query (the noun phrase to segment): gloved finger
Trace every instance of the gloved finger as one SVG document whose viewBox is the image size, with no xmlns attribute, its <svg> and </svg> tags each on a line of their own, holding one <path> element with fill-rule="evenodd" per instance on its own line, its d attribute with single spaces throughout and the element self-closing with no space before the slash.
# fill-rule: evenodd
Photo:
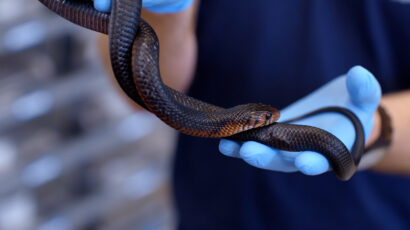
<svg viewBox="0 0 410 230">
<path fill-rule="evenodd" d="M 186 9 L 190 6 L 191 6 L 194 0 L 143 0 L 142 5 L 145 8 L 150 11 L 158 13 L 175 13 L 180 12 Z"/>
<path fill-rule="evenodd" d="M 318 153 L 309 151 L 307 151 L 302 153 L 297 156 L 294 163 L 296 168 L 301 172 L 306 175 L 318 175 L 326 172 L 329 171 L 330 167 L 328 160 L 322 155 Z"/>
<path fill-rule="evenodd" d="M 371 131 L 373 124 L 373 116 L 380 102 L 381 96 L 381 88 L 379 84 L 373 75 L 368 71 L 362 67 L 356 66 L 349 70 L 346 80 L 346 84 L 347 90 L 349 94 L 351 104 L 354 106 L 354 111 L 361 121 L 363 125 L 365 133 L 366 141 L 371 133 Z"/>
<path fill-rule="evenodd" d="M 279 154 L 281 154 L 283 159 L 290 162 L 294 162 L 295 167 L 301 172 L 304 174 L 309 175 L 316 175 L 321 174 L 327 172 L 330 168 L 330 166 L 328 160 L 322 155 L 316 152 L 309 151 L 301 152 L 300 152 L 279 151 Z"/>
<path fill-rule="evenodd" d="M 347 89 L 349 93 L 350 99 L 353 105 L 354 105 L 361 110 L 372 115 L 378 107 L 381 97 L 381 88 L 378 82 L 374 76 L 370 72 L 364 68 L 360 66 L 356 66 L 351 68 L 347 74 L 346 83 Z"/>
<path fill-rule="evenodd" d="M 150 8 L 151 7 L 161 7 L 169 5 L 173 5 L 177 4 L 182 1 L 180 0 L 143 0 L 142 3 L 142 7 L 146 8 L 146 7 Z"/>
<path fill-rule="evenodd" d="M 110 12 L 111 10 L 111 0 L 94 0 L 94 8 L 99 11 L 104 12 Z"/>
<path fill-rule="evenodd" d="M 221 139 L 219 145 L 219 151 L 224 155 L 231 157 L 239 157 L 239 152 L 241 145 L 238 143 L 237 142 L 225 139 Z"/>
<path fill-rule="evenodd" d="M 279 150 L 278 153 L 281 154 L 282 158 L 287 161 L 291 161 L 294 162 L 296 158 L 297 157 L 303 152 L 295 152 L 287 151 Z"/>
<path fill-rule="evenodd" d="M 160 6 L 165 4 L 166 5 L 169 0 L 143 0 L 142 2 L 142 6 L 145 8 L 146 7 L 150 8 L 148 7 Z"/>
<path fill-rule="evenodd" d="M 287 161 L 282 158 L 278 151 L 270 147 L 257 142 L 249 141 L 244 143 L 241 147 L 239 151 L 240 156 L 244 161 L 253 166 L 258 168 L 284 172 L 293 172 L 297 171 L 292 161 Z"/>
</svg>

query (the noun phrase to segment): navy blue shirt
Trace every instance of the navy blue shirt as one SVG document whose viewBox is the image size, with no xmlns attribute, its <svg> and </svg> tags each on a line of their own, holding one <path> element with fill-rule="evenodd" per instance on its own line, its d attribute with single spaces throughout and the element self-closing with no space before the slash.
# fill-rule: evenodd
<svg viewBox="0 0 410 230">
<path fill-rule="evenodd" d="M 304 0 L 201 0 L 197 31 L 199 51 L 196 76 L 189 94 L 207 102 L 226 107 L 252 102 L 260 102 L 283 108 L 338 76 L 345 73 L 354 65 L 361 65 L 370 70 L 380 82 L 384 92 L 393 92 L 410 88 L 410 4 L 403 0 L 345 0 L 341 1 L 327 0 L 308 1 Z M 198 138 L 180 135 L 174 170 L 174 190 L 178 212 L 180 229 L 352 229 L 410 230 L 410 177 L 383 174 L 370 171 L 358 172 L 349 182 L 341 182 L 331 173 L 313 177 L 305 176 L 298 173 L 287 174 L 257 169 L 240 160 L 226 157 L 218 152 L 218 140 Z"/>
</svg>

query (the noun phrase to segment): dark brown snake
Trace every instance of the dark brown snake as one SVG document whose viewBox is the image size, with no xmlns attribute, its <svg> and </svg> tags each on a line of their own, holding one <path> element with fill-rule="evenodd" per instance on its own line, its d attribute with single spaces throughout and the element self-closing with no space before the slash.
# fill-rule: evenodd
<svg viewBox="0 0 410 230">
<path fill-rule="evenodd" d="M 129 97 L 146 109 L 153 113 L 170 126 L 185 134 L 202 137 L 223 138 L 239 141 L 257 141 L 281 150 L 292 151 L 315 151 L 324 155 L 328 160 L 336 176 L 342 180 L 349 180 L 356 170 L 364 151 L 364 135 L 363 128 L 359 120 L 353 113 L 346 109 L 338 107 L 329 107 L 317 110 L 291 120 L 293 121 L 324 112 L 336 112 L 345 115 L 354 125 L 356 136 L 351 153 L 341 141 L 329 132 L 315 127 L 285 123 L 275 122 L 279 117 L 279 111 L 271 106 L 260 104 L 245 104 L 226 109 L 209 104 L 190 97 L 168 87 L 162 83 L 158 65 L 159 47 L 157 36 L 149 24 L 140 18 L 141 0 L 114 0 L 110 15 L 94 10 L 92 0 L 38 0 L 53 11 L 70 21 L 86 28 L 109 35 L 109 42 L 111 61 L 114 74 L 119 84 Z"/>
</svg>

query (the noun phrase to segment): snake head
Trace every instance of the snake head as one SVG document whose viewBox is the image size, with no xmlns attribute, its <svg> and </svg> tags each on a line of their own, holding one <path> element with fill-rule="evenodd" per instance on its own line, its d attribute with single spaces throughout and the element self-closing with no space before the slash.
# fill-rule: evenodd
<svg viewBox="0 0 410 230">
<path fill-rule="evenodd" d="M 248 123 L 247 121 L 247 125 L 249 128 L 254 128 L 266 126 L 271 124 L 278 120 L 280 116 L 280 111 L 275 108 L 271 106 L 263 104 L 251 104 L 252 106 L 252 110 L 250 113 L 250 118 Z"/>
<path fill-rule="evenodd" d="M 244 104 L 226 109 L 221 110 L 217 112 L 218 116 L 213 119 L 218 119 L 225 122 L 215 132 L 212 132 L 212 136 L 208 137 L 224 137 L 229 136 L 245 131 L 265 126 L 272 124 L 279 119 L 281 113 L 277 109 L 271 106 L 263 104 Z"/>
<path fill-rule="evenodd" d="M 236 118 L 230 123 L 234 128 L 235 126 L 233 134 L 240 132 L 269 125 L 273 123 L 278 120 L 280 116 L 280 112 L 275 108 L 271 106 L 263 104 L 242 104 L 244 105 L 239 105 L 232 108 L 228 110 L 236 111 L 230 114 L 237 114 L 235 115 L 230 115 L 231 118 L 234 117 Z"/>
</svg>

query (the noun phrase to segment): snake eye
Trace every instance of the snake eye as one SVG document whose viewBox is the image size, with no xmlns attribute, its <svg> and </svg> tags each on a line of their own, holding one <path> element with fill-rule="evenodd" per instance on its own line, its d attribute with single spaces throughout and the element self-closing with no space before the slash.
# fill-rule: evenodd
<svg viewBox="0 0 410 230">
<path fill-rule="evenodd" d="M 267 112 L 266 115 L 266 120 L 270 120 L 272 117 L 272 113 L 271 112 Z"/>
</svg>

